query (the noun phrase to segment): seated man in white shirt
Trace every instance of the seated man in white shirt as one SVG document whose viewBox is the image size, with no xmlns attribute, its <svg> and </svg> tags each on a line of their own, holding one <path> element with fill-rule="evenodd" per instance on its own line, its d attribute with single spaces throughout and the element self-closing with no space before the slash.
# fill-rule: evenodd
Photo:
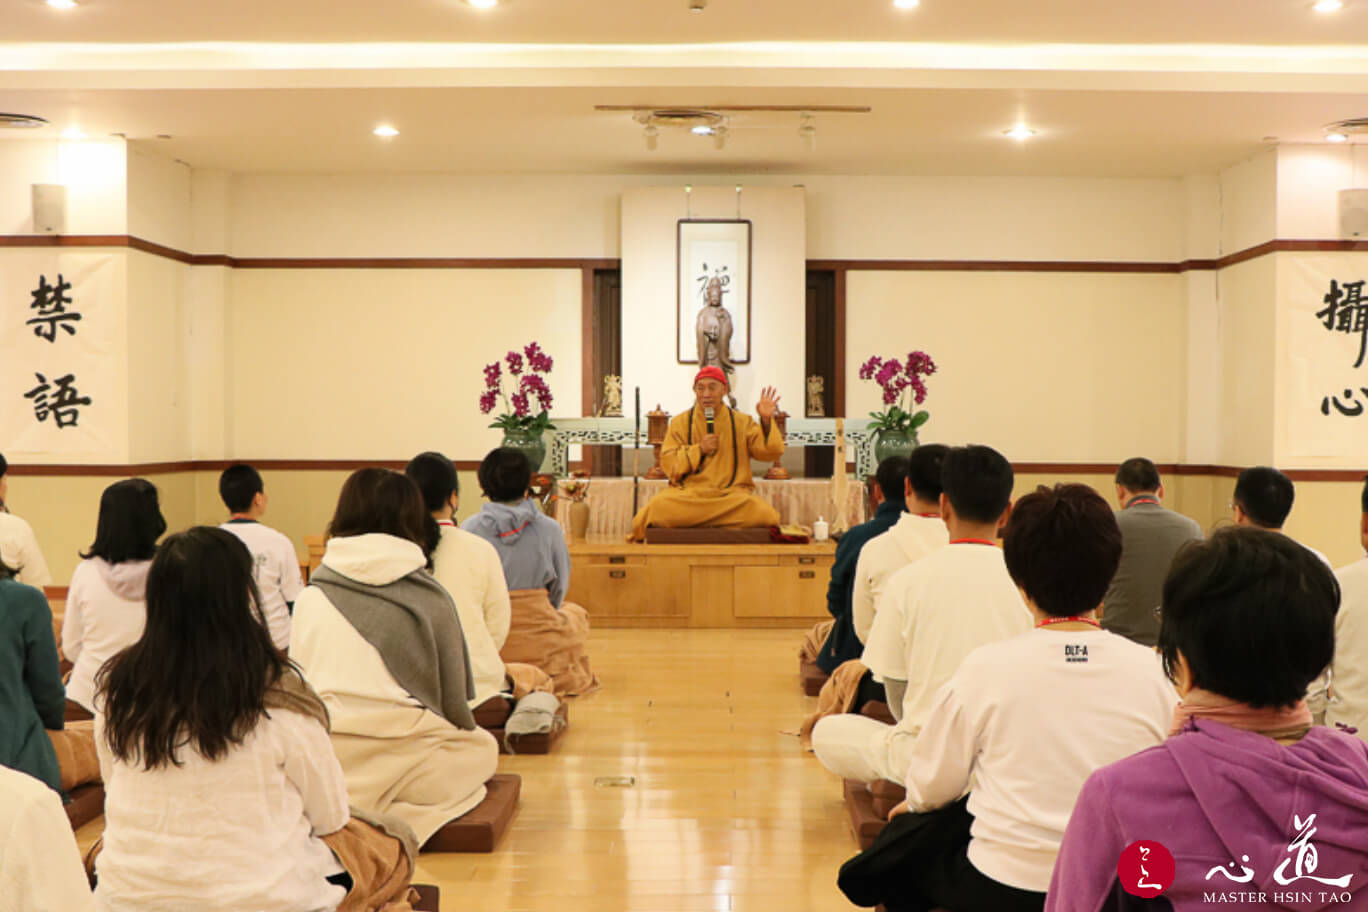
<svg viewBox="0 0 1368 912">
<path fill-rule="evenodd" d="M 813 751 L 826 768 L 843 778 L 869 782 L 881 779 L 900 782 L 906 771 L 912 747 L 938 688 L 953 674 L 965 656 L 980 645 L 1030 630 L 1030 615 L 1007 571 L 996 537 L 1009 514 L 1014 475 L 1003 455 L 985 445 L 950 449 L 943 457 L 941 511 L 951 539 L 948 544 L 894 574 L 888 583 L 861 661 L 889 687 L 905 682 L 901 719 L 894 727 L 854 714 L 833 715 L 818 722 L 812 733 Z"/>
<path fill-rule="evenodd" d="M 1238 476 L 1232 498 L 1232 517 L 1237 526 L 1253 527 L 1284 535 L 1283 528 L 1292 509 L 1295 496 L 1294 484 L 1285 474 L 1275 468 L 1264 466 L 1245 468 Z M 1331 672 L 1327 669 L 1308 689 L 1306 700 L 1318 725 L 1325 721 L 1331 686 Z M 1318 550 L 1299 542 L 1307 550 L 1314 554 L 1328 567 L 1332 566 L 1328 558 Z"/>
<path fill-rule="evenodd" d="M 904 496 L 907 509 L 892 528 L 870 540 L 861 551 L 856 566 L 852 599 L 852 613 L 855 632 L 861 643 L 867 643 L 879 601 L 890 577 L 897 571 L 947 543 L 948 533 L 940 512 L 942 462 L 949 447 L 938 444 L 926 444 L 916 448 L 910 455 L 908 475 L 904 482 Z"/>
<path fill-rule="evenodd" d="M 52 578 L 33 531 L 29 523 L 19 517 L 9 513 L 6 503 L 8 492 L 8 462 L 0 453 L 0 562 L 17 570 L 16 578 L 19 582 L 39 588 L 52 585 Z"/>
<path fill-rule="evenodd" d="M 261 596 L 260 607 L 273 641 L 278 649 L 286 652 L 289 646 L 293 605 L 304 587 L 298 556 L 288 536 L 261 523 L 268 504 L 261 476 L 253 466 L 235 463 L 222 472 L 219 484 L 220 496 L 230 513 L 230 519 L 221 526 L 244 542 L 253 558 L 255 579 Z"/>
<path fill-rule="evenodd" d="M 1329 702 L 1325 720 L 1327 725 L 1355 729 L 1357 736 L 1368 741 L 1368 556 L 1338 570 L 1335 574 L 1341 588 L 1341 604 L 1335 620 L 1335 657 L 1332 668 L 1335 698 Z M 1361 497 L 1360 542 L 1368 554 L 1368 476 Z"/>
<path fill-rule="evenodd" d="M 1122 538 L 1110 506 L 1084 484 L 1042 488 L 1018 500 L 1004 534 L 1004 561 L 1035 619 L 1035 629 L 974 649 L 937 694 L 912 749 L 904 777 L 908 800 L 893 810 L 888 828 L 873 849 L 843 866 L 839 886 L 859 906 L 885 903 L 890 910 L 940 908 L 1040 912 L 1073 805 L 1086 779 L 1097 769 L 1164 741 L 1178 700 L 1154 651 L 1102 629 L 1096 614 L 1121 557 Z"/>
</svg>

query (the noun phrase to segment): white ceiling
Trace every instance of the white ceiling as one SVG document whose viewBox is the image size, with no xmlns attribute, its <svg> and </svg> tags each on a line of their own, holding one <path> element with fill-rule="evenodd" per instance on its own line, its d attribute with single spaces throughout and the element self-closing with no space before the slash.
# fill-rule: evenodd
<svg viewBox="0 0 1368 912">
<path fill-rule="evenodd" d="M 173 42 L 200 41 L 368 42 L 409 41 L 473 42 L 676 43 L 759 41 L 873 41 L 1109 43 L 1355 44 L 1368 40 L 1368 2 L 1351 0 L 1333 17 L 1311 13 L 1311 0 L 951 0 L 924 0 L 916 11 L 899 11 L 887 0 L 710 0 L 705 13 L 689 13 L 687 0 L 510 0 L 501 8 L 477 11 L 460 0 L 101 0 L 79 0 L 81 8 L 63 13 L 49 9 L 39 0 L 4 0 L 1 39 L 14 42 Z"/>
<path fill-rule="evenodd" d="M 710 0 L 706 13 L 688 14 L 685 0 L 514 0 L 494 11 L 476 11 L 459 0 L 243 0 L 217 4 L 166 0 L 83 0 L 79 9 L 60 14 L 37 0 L 0 0 L 0 110 L 41 115 L 53 125 L 30 136 L 48 138 L 75 124 L 94 138 L 117 132 L 196 167 L 240 171 L 370 171 L 1171 176 L 1213 171 L 1251 154 L 1270 136 L 1284 142 L 1320 142 L 1325 122 L 1368 113 L 1368 0 L 1352 0 L 1334 17 L 1312 14 L 1309 0 L 1046 0 L 924 0 L 917 11 L 897 12 L 888 0 Z M 793 114 L 736 115 L 725 150 L 686 134 L 665 133 L 652 153 L 628 114 L 595 113 L 594 105 L 869 105 L 871 115 L 818 115 L 818 148 L 806 151 Z M 1023 120 L 1040 132 L 1027 143 L 1006 140 L 1001 131 Z M 402 130 L 397 139 L 379 141 L 369 131 L 383 120 Z"/>
</svg>

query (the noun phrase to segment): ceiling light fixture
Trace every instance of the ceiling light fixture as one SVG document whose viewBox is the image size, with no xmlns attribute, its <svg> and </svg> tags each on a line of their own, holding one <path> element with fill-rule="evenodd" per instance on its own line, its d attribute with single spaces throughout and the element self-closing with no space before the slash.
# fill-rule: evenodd
<svg viewBox="0 0 1368 912">
<path fill-rule="evenodd" d="M 66 129 L 61 133 L 61 138 L 65 140 L 83 140 L 87 138 L 87 134 L 78 127 L 73 126 Z"/>
<path fill-rule="evenodd" d="M 1312 7 L 1314 11 L 1321 13 L 1328 13 L 1335 12 L 1341 9 L 1343 5 L 1343 0 L 1318 0 Z"/>
<path fill-rule="evenodd" d="M 1010 129 L 1003 131 L 1003 135 L 1019 141 L 1023 141 L 1028 139 L 1037 135 L 1037 131 L 1024 125 L 1018 125 Z"/>
<path fill-rule="evenodd" d="M 691 128 L 691 133 L 700 136 L 710 136 L 715 134 L 715 127 L 704 125 L 699 125 Z"/>
<path fill-rule="evenodd" d="M 903 10 L 908 10 L 917 8 L 920 4 L 920 0 L 893 0 L 893 4 L 895 8 Z"/>
<path fill-rule="evenodd" d="M 648 151 L 655 151 L 658 146 L 659 129 L 651 123 L 645 126 L 644 132 L 646 147 Z"/>
<path fill-rule="evenodd" d="M 499 5 L 500 0 L 465 0 L 471 6 L 478 9 L 488 9 L 493 8 Z"/>
<path fill-rule="evenodd" d="M 46 4 L 51 8 L 59 10 L 70 10 L 76 8 L 77 4 L 76 0 L 45 0 Z"/>
<path fill-rule="evenodd" d="M 1325 138 L 1327 142 L 1334 143 L 1345 143 L 1348 139 L 1347 134 L 1338 132 L 1331 132 L 1326 134 Z"/>
<path fill-rule="evenodd" d="M 711 131 L 713 136 L 715 149 L 722 150 L 725 146 L 728 135 L 728 130 L 726 126 L 720 126 Z"/>
<path fill-rule="evenodd" d="M 392 138 L 399 135 L 399 131 L 391 125 L 383 124 L 374 128 L 373 133 L 375 136 L 385 138 Z"/>
<path fill-rule="evenodd" d="M 0 112 L 0 128 L 13 129 L 34 129 L 47 126 L 48 121 L 40 116 Z"/>
<path fill-rule="evenodd" d="M 688 10 L 693 13 L 700 13 L 706 10 L 707 0 L 690 0 Z"/>
</svg>

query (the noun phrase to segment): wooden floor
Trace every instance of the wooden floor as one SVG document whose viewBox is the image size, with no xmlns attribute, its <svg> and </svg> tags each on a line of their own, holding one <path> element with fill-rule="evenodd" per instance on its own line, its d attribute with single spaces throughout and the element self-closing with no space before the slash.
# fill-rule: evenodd
<svg viewBox="0 0 1368 912">
<path fill-rule="evenodd" d="M 500 770 L 523 776 L 521 808 L 499 850 L 490 855 L 422 855 L 415 880 L 440 885 L 444 912 L 479 909 L 483 912 L 821 912 L 853 909 L 835 887 L 836 868 L 856 850 L 844 821 L 840 784 L 789 734 L 816 702 L 801 695 L 796 673 L 799 630 L 598 630 L 591 637 L 590 656 L 604 686 L 599 693 L 571 701 L 571 728 L 550 756 L 500 757 Z M 77 833 L 83 851 L 99 834 L 103 821 L 95 821 Z M 596 778 L 634 776 L 631 788 L 596 785 Z"/>
</svg>

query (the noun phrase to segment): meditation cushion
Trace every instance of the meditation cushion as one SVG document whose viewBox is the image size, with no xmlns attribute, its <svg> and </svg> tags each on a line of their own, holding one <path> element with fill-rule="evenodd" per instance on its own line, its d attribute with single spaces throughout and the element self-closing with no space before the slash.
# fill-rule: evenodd
<svg viewBox="0 0 1368 912">
<path fill-rule="evenodd" d="M 906 799 L 906 791 L 904 786 L 885 780 L 879 780 L 871 785 L 870 789 L 873 799 L 873 810 L 881 819 L 886 821 L 890 812 L 895 807 Z"/>
<path fill-rule="evenodd" d="M 733 529 L 717 528 L 676 528 L 648 527 L 645 533 L 645 543 L 650 544 L 683 544 L 706 545 L 731 544 L 773 544 L 770 527 L 757 527 Z"/>
<path fill-rule="evenodd" d="M 516 811 L 521 785 L 521 777 L 516 775 L 500 774 L 492 777 L 486 784 L 487 794 L 484 800 L 467 814 L 444 825 L 422 846 L 422 851 L 439 852 L 489 853 L 493 851 L 507 829 Z"/>
<path fill-rule="evenodd" d="M 568 704 L 562 700 L 555 713 L 555 720 L 550 732 L 529 734 L 520 736 L 516 735 L 507 738 L 503 726 L 488 729 L 498 742 L 501 754 L 542 755 L 549 754 L 553 746 L 563 735 L 568 725 Z"/>
<path fill-rule="evenodd" d="M 512 710 L 512 701 L 502 696 L 497 695 L 485 701 L 473 710 L 473 716 L 476 723 L 480 728 L 492 731 L 496 729 L 502 730 L 504 724 Z"/>
<path fill-rule="evenodd" d="M 412 904 L 413 912 L 440 912 L 440 888 L 434 885 L 422 884 L 410 884 L 411 889 L 419 893 L 419 899 Z"/>
<path fill-rule="evenodd" d="M 861 851 L 869 848 L 886 824 L 886 817 L 878 815 L 874 806 L 875 798 L 866 783 L 853 780 L 843 780 L 844 797 L 851 831 L 859 846 Z"/>
<path fill-rule="evenodd" d="M 815 662 L 800 659 L 800 681 L 806 696 L 818 696 L 823 686 L 830 676 L 819 668 Z"/>
<path fill-rule="evenodd" d="M 90 783 L 76 788 L 70 791 L 70 801 L 63 806 L 74 831 L 103 814 L 105 792 L 101 783 Z"/>
<path fill-rule="evenodd" d="M 888 725 L 895 725 L 896 721 L 887 703 L 881 701 L 869 700 L 859 710 L 860 715 L 870 718 Z"/>
</svg>

